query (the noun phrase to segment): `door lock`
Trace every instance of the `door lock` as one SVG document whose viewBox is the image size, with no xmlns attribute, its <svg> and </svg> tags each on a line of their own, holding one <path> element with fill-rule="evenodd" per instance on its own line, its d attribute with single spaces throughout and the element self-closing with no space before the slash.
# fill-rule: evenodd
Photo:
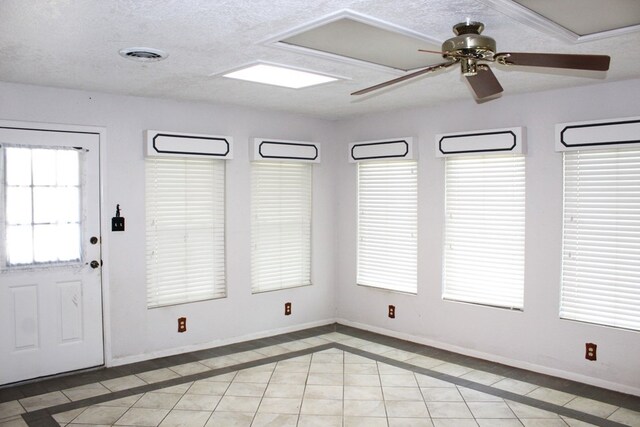
<svg viewBox="0 0 640 427">
<path fill-rule="evenodd" d="M 96 260 L 92 260 L 90 263 L 91 268 L 95 269 L 99 267 L 101 263 Z"/>
</svg>

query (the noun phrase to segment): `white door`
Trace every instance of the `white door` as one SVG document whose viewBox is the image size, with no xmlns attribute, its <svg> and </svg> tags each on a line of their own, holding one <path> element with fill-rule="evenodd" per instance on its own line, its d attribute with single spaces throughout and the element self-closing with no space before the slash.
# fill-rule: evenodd
<svg viewBox="0 0 640 427">
<path fill-rule="evenodd" d="M 0 125 L 0 385 L 104 364 L 103 348 L 99 195 L 99 134 L 81 131 L 39 130 L 7 127 Z"/>
</svg>

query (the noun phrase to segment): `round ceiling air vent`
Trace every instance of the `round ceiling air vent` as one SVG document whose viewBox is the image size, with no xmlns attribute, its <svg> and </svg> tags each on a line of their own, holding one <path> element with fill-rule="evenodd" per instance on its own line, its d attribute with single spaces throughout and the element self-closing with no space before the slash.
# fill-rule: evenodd
<svg viewBox="0 0 640 427">
<path fill-rule="evenodd" d="M 157 49 L 142 47 L 133 47 L 129 48 L 121 49 L 119 52 L 120 55 L 125 58 L 137 61 L 146 62 L 151 62 L 160 61 L 168 57 L 167 53 L 161 50 Z"/>
</svg>

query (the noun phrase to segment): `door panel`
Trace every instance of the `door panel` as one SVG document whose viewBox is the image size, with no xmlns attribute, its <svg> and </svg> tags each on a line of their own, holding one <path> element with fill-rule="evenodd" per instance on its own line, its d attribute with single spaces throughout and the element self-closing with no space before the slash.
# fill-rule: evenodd
<svg viewBox="0 0 640 427">
<path fill-rule="evenodd" d="M 4 327 L 0 327 L 0 385 L 104 364 L 103 344 L 101 268 L 91 268 L 91 260 L 100 261 L 100 244 L 90 244 L 91 236 L 100 237 L 99 174 L 99 149 L 100 137 L 98 133 L 8 128 L 0 126 L 0 322 Z"/>
</svg>

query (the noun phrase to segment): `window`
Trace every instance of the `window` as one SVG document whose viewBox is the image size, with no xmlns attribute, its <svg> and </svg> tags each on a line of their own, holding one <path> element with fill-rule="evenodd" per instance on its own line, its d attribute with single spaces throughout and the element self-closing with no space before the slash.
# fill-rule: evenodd
<svg viewBox="0 0 640 427">
<path fill-rule="evenodd" d="M 251 214 L 251 237 L 252 245 L 251 262 L 252 292 L 256 293 L 307 285 L 311 285 L 311 223 L 312 201 L 312 163 L 256 161 L 252 163 Z"/>
<path fill-rule="evenodd" d="M 640 329 L 640 148 L 625 149 L 585 150 L 564 153 L 564 217 L 562 261 L 562 282 L 560 314 L 562 318 L 636 330 Z"/>
<path fill-rule="evenodd" d="M 417 293 L 417 162 L 413 160 L 400 160 L 396 161 L 375 161 L 358 163 L 358 235 L 357 284 L 402 292 Z"/>
<path fill-rule="evenodd" d="M 225 160 L 181 157 L 148 157 L 146 161 L 146 229 L 147 303 L 149 308 L 222 297 L 226 295 L 225 276 L 225 235 L 224 231 L 225 181 Z"/>
<path fill-rule="evenodd" d="M 34 148 L 5 146 L 3 150 L 4 154 L 5 231 L 6 239 L 6 267 L 69 262 L 79 262 L 81 258 L 81 208 L 80 151 L 75 149 L 57 148 Z"/>
<path fill-rule="evenodd" d="M 501 155 L 447 157 L 445 163 L 445 226 L 443 284 L 443 298 L 451 300 L 515 309 L 523 309 L 524 271 L 525 203 L 525 159 L 523 155 Z"/>
</svg>

